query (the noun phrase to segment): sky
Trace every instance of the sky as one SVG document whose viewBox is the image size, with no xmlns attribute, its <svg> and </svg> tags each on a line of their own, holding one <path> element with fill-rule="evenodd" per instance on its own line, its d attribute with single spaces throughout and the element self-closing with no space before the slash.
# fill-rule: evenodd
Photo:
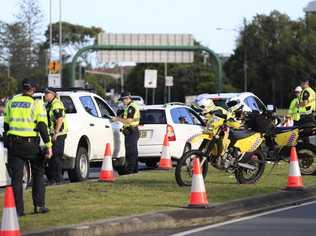
<svg viewBox="0 0 316 236">
<path fill-rule="evenodd" d="M 108 0 L 61 0 L 62 4 L 62 20 L 72 23 L 87 26 L 95 26 L 103 28 L 106 32 L 119 33 L 187 33 L 192 34 L 196 40 L 218 53 L 232 53 L 236 45 L 235 43 L 238 35 L 238 31 L 242 27 L 244 17 L 249 23 L 256 14 L 268 14 L 273 10 L 277 10 L 290 16 L 293 20 L 304 17 L 303 9 L 311 0 L 216 0 Z M 18 11 L 18 4 L 19 0 L 0 0 L 0 21 L 13 22 Z M 44 15 L 43 30 L 49 22 L 49 0 L 39 0 L 40 7 Z M 58 21 L 59 17 L 59 0 L 52 0 L 53 22 Z"/>
</svg>

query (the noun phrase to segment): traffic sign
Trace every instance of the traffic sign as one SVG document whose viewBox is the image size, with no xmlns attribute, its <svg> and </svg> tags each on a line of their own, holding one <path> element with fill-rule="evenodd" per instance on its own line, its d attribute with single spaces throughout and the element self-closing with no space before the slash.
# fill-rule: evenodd
<svg viewBox="0 0 316 236">
<path fill-rule="evenodd" d="M 157 86 L 157 70 L 151 70 L 147 69 L 146 71 L 145 69 L 144 85 L 145 88 L 156 88 Z"/>
<path fill-rule="evenodd" d="M 165 79 L 165 86 L 168 87 L 172 87 L 173 85 L 173 76 L 166 76 Z"/>
<path fill-rule="evenodd" d="M 55 61 L 50 61 L 48 65 L 49 72 L 52 74 L 58 74 L 60 71 L 60 65 L 59 61 L 53 60 Z"/>
<path fill-rule="evenodd" d="M 60 74 L 48 74 L 48 87 L 61 88 L 61 79 Z"/>
</svg>

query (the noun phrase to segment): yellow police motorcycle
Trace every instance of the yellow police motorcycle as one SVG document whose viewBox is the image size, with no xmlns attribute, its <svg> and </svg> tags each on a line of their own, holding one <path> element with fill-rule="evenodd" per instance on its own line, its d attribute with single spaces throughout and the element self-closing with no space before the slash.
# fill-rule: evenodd
<svg viewBox="0 0 316 236">
<path fill-rule="evenodd" d="M 193 160 L 196 158 L 200 159 L 203 177 L 206 177 L 208 169 L 208 163 L 218 169 L 226 171 L 230 173 L 234 173 L 237 182 L 242 184 L 253 183 L 259 180 L 263 173 L 265 168 L 265 163 L 264 156 L 259 148 L 264 139 L 260 132 L 256 132 L 246 129 L 240 129 L 240 123 L 233 120 L 226 116 L 214 114 L 210 124 L 206 131 L 191 138 L 187 143 L 191 146 L 191 150 L 183 154 L 176 167 L 175 174 L 176 181 L 179 186 L 190 186 L 192 181 Z"/>
<path fill-rule="evenodd" d="M 311 174 L 315 173 L 316 169 L 314 158 L 316 161 L 316 146 L 312 144 L 308 141 L 309 137 L 316 134 L 316 127 L 312 124 L 308 124 L 306 123 L 298 126 L 288 127 L 275 127 L 279 122 L 277 117 L 273 113 L 269 112 L 265 112 L 261 114 L 257 113 L 249 113 L 245 121 L 245 125 L 255 131 L 262 133 L 266 141 L 261 145 L 261 149 L 265 156 L 265 160 L 272 162 L 276 164 L 280 161 L 284 160 L 285 161 L 289 160 L 291 146 L 296 146 L 300 168 L 302 174 Z"/>
</svg>

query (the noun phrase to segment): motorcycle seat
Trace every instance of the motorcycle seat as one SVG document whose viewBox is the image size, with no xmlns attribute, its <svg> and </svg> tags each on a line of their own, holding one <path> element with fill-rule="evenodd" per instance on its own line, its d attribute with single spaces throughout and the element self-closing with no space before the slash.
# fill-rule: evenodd
<svg viewBox="0 0 316 236">
<path fill-rule="evenodd" d="M 244 130 L 230 130 L 229 138 L 232 140 L 237 140 L 245 138 L 250 136 L 256 133 L 256 132 L 250 130 L 246 130 L 246 129 Z"/>
</svg>

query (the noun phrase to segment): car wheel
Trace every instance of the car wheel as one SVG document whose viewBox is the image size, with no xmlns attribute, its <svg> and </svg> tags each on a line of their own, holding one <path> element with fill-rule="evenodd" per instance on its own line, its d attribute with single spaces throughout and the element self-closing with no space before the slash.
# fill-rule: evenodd
<svg viewBox="0 0 316 236">
<path fill-rule="evenodd" d="M 70 170 L 68 170 L 68 175 L 71 182 L 75 182 L 82 181 L 88 179 L 89 175 L 89 162 L 88 153 L 86 149 L 87 148 L 81 147 L 78 148 L 76 159 L 75 162 L 75 168 Z"/>
</svg>

